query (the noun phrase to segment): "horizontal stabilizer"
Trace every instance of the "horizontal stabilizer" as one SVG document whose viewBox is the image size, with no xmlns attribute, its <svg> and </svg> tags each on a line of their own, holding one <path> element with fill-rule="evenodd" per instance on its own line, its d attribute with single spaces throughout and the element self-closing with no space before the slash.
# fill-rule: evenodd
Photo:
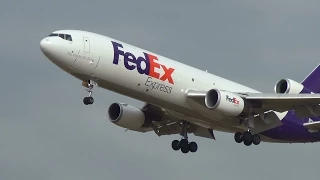
<svg viewBox="0 0 320 180">
<path fill-rule="evenodd" d="M 320 129 L 320 121 L 316 121 L 318 122 L 312 122 L 304 123 L 303 126 L 307 128 L 308 128 L 309 132 L 318 132 Z"/>
</svg>

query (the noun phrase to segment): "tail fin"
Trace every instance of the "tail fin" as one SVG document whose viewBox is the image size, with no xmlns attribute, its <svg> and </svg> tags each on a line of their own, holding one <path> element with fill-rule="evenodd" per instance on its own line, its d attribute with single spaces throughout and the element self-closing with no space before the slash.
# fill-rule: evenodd
<svg viewBox="0 0 320 180">
<path fill-rule="evenodd" d="M 320 93 L 320 64 L 302 81 L 302 84 L 308 89 L 314 93 Z"/>
</svg>

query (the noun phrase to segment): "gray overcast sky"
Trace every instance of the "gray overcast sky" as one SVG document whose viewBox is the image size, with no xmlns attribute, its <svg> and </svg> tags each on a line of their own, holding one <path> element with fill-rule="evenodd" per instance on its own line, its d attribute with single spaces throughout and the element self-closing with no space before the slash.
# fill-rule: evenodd
<svg viewBox="0 0 320 180">
<path fill-rule="evenodd" d="M 249 180 L 291 179 L 320 178 L 318 169 L 320 144 L 273 144 L 263 143 L 258 146 L 245 147 L 234 142 L 233 135 L 216 132 L 217 142 L 190 136 L 191 140 L 198 142 L 199 149 L 197 153 L 184 155 L 171 149 L 171 141 L 180 137 L 178 135 L 159 137 L 152 133 L 145 134 L 127 132 L 109 122 L 106 115 L 108 106 L 114 102 L 127 102 L 139 108 L 143 103 L 105 90 L 94 89 L 95 104 L 91 106 L 84 106 L 82 100 L 86 93 L 80 82 L 50 63 L 39 50 L 39 41 L 54 30 L 63 29 L 78 29 L 91 31 L 109 36 L 157 53 L 249 86 L 264 92 L 272 92 L 275 83 L 281 78 L 290 78 L 300 82 L 320 61 L 320 19 L 319 1 L 278 0 L 260 1 L 251 0 L 197 1 L 143 1 L 139 0 L 113 1 L 56 0 L 52 1 L 16 1 L 2 0 L 0 8 L 1 35 L 0 50 L 1 63 L 0 74 L 2 78 L 0 112 L 0 180 L 58 180 L 147 179 L 230 179 Z"/>
</svg>

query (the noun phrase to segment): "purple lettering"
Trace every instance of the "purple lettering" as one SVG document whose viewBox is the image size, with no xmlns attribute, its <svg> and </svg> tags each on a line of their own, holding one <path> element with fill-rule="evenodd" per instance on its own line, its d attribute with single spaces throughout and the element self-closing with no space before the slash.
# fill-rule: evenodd
<svg viewBox="0 0 320 180">
<path fill-rule="evenodd" d="M 174 84 L 172 77 L 172 74 L 175 69 L 171 68 L 159 63 L 158 57 L 154 55 L 143 52 L 144 56 L 138 56 L 138 57 L 133 54 L 129 52 L 126 52 L 122 49 L 124 48 L 122 44 L 112 41 L 111 41 L 114 51 L 113 64 L 114 64 L 118 65 L 120 56 L 124 56 L 123 57 L 124 62 L 123 62 L 126 69 L 131 70 L 137 69 L 138 73 L 148 75 L 157 79 L 164 81 L 168 80 L 169 83 Z M 157 70 L 161 69 L 165 72 L 160 74 Z"/>
<path fill-rule="evenodd" d="M 127 51 L 124 55 L 124 63 L 125 67 L 129 70 L 133 70 L 137 67 L 133 64 L 137 64 L 139 68 L 139 63 L 138 65 L 135 57 L 132 53 L 128 52 Z M 128 63 L 131 62 L 130 64 Z"/>
<path fill-rule="evenodd" d="M 123 48 L 123 46 L 121 44 L 111 41 L 114 49 L 114 53 L 113 64 L 118 64 L 119 60 L 119 56 L 121 55 L 124 56 L 124 51 L 122 51 L 119 49 L 118 49 L 119 47 Z"/>
<path fill-rule="evenodd" d="M 147 55 L 145 55 L 145 58 L 141 57 L 138 57 L 136 64 L 137 62 L 137 69 L 140 74 L 144 74 L 149 75 L 150 69 L 150 63 Z M 144 69 L 142 68 L 142 64 L 146 64 L 145 65 Z"/>
</svg>

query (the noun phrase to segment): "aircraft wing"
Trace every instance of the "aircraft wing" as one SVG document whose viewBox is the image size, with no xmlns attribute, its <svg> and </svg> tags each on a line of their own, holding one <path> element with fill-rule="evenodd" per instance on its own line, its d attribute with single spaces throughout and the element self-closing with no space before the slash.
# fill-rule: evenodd
<svg viewBox="0 0 320 180">
<path fill-rule="evenodd" d="M 186 98 L 188 103 L 195 111 L 200 112 L 207 117 L 214 117 L 219 115 L 219 111 L 227 119 L 232 119 L 228 122 L 230 127 L 238 125 L 231 123 L 236 123 L 244 119 L 248 120 L 249 114 L 250 112 L 254 117 L 254 127 L 250 130 L 255 133 L 259 133 L 282 125 L 281 119 L 285 116 L 287 111 L 294 110 L 294 114 L 301 118 L 316 116 L 320 116 L 320 94 L 287 94 L 265 93 L 230 92 L 224 90 L 212 89 L 208 91 L 201 91 L 190 89 L 186 91 Z M 234 105 L 241 100 L 242 106 Z M 248 105 L 251 109 L 244 108 Z M 246 115 L 240 114 L 244 111 Z M 228 102 L 234 100 L 237 102 Z"/>
<path fill-rule="evenodd" d="M 150 112 L 156 114 L 160 117 L 161 117 L 161 121 L 157 120 L 152 120 L 152 124 L 151 127 L 144 128 L 144 127 L 137 130 L 134 131 L 136 131 L 145 133 L 146 132 L 154 131 L 158 136 L 166 135 L 179 134 L 180 134 L 181 128 L 181 123 L 180 123 L 183 119 L 179 118 L 179 117 L 174 115 L 169 111 L 163 108 L 150 104 L 146 103 L 142 109 L 142 110 L 146 112 Z M 212 129 L 199 126 L 195 124 L 190 124 L 189 128 L 188 129 L 188 133 L 192 133 L 196 136 L 212 139 L 215 139 L 215 137 Z"/>
<path fill-rule="evenodd" d="M 240 96 L 246 101 L 250 103 L 255 105 L 255 109 L 262 111 L 267 111 L 271 110 L 279 112 L 284 112 L 290 110 L 295 110 L 297 116 L 302 117 L 319 116 L 320 112 L 320 94 L 287 94 L 265 93 L 239 93 Z"/>
<path fill-rule="evenodd" d="M 260 114 L 269 111 L 283 112 L 291 110 L 295 110 L 295 114 L 301 118 L 306 117 L 316 116 L 320 116 L 320 94 L 289 94 L 267 93 L 254 93 L 232 92 L 228 92 L 223 90 L 219 90 L 213 89 L 221 96 L 224 94 L 234 97 L 235 96 L 244 100 L 246 104 L 249 104 L 252 109 L 254 114 Z M 198 104 L 206 108 L 206 96 L 210 99 L 208 91 L 187 90 L 187 98 L 191 104 L 191 105 Z M 225 97 L 220 97 L 219 101 L 223 101 Z"/>
<path fill-rule="evenodd" d="M 308 117 L 313 116 L 318 113 L 320 116 L 320 94 L 283 94 L 261 93 L 234 93 L 249 103 L 254 105 L 253 113 L 256 115 L 254 116 L 255 122 L 255 128 L 251 131 L 258 133 L 281 125 L 282 124 L 277 114 L 283 112 L 294 109 L 297 115 Z M 143 127 L 135 131 L 144 132 L 149 132 L 154 131 L 158 136 L 176 134 L 180 134 L 181 126 L 180 121 L 185 120 L 169 110 L 147 103 L 141 110 L 154 113 L 161 117 L 161 120 L 152 120 L 152 124 L 151 127 Z M 191 124 L 187 133 L 192 133 L 196 136 L 215 139 L 212 128 L 205 128 L 203 125 Z M 201 91 L 193 91 L 195 90 L 187 92 L 187 98 L 192 99 L 204 108 L 205 105 L 204 100 L 207 92 Z M 264 117 L 261 122 L 261 117 L 258 115 L 262 112 Z M 230 125 L 230 129 L 237 128 L 233 125 Z M 237 122 L 237 117 L 234 117 L 234 122 Z"/>
</svg>

